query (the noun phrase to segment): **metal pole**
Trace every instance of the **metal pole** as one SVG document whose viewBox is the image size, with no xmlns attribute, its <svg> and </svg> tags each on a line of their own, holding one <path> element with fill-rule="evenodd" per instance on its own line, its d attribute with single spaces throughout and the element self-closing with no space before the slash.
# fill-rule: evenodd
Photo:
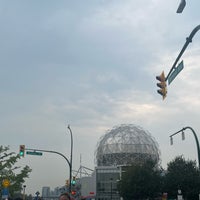
<svg viewBox="0 0 200 200">
<path fill-rule="evenodd" d="M 31 148 L 27 148 L 24 150 L 36 151 L 43 152 L 54 153 L 59 155 L 63 157 L 67 162 L 69 166 L 70 169 L 70 163 L 68 159 L 67 160 L 67 156 L 66 158 L 62 153 L 55 151 L 48 150 L 36 149 Z"/>
<path fill-rule="evenodd" d="M 23 185 L 23 200 L 25 200 L 25 191 L 26 185 Z"/>
<path fill-rule="evenodd" d="M 111 184 L 111 200 L 112 200 L 112 180 L 114 179 L 110 178 Z"/>
<path fill-rule="evenodd" d="M 71 194 L 71 187 L 72 173 L 72 161 L 73 147 L 73 137 L 72 132 L 69 124 L 68 127 L 68 128 L 70 132 L 71 140 L 71 149 L 70 162 L 70 176 L 69 180 L 70 178 L 69 182 L 70 180 L 69 187 L 69 191 Z"/>
<path fill-rule="evenodd" d="M 181 0 L 181 1 L 177 10 L 177 13 L 182 13 L 183 9 L 185 8 L 186 2 L 185 0 Z"/>
<path fill-rule="evenodd" d="M 183 130 L 190 129 L 191 130 L 195 138 L 197 149 L 198 157 L 198 161 L 199 167 L 200 169 L 200 148 L 198 138 L 194 130 L 192 129 L 194 128 L 192 128 L 188 126 L 183 128 L 182 129 L 175 133 L 169 136 L 171 137 L 179 133 L 180 132 L 185 131 Z"/>
<path fill-rule="evenodd" d="M 166 79 L 166 82 L 169 76 L 173 70 L 174 69 L 175 69 L 177 63 L 181 57 L 185 50 L 189 44 L 191 41 L 192 43 L 192 39 L 193 37 L 200 28 L 200 25 L 199 25 L 194 28 L 189 36 L 189 37 L 186 38 L 186 41 L 181 51 L 175 61 L 171 69 L 166 77 L 165 81 Z"/>
<path fill-rule="evenodd" d="M 199 142 L 196 134 L 194 130 L 192 130 L 194 129 L 190 127 L 186 127 L 184 128 L 183 129 L 183 130 L 188 129 L 190 129 L 192 132 L 195 138 L 196 143 L 197 147 L 198 159 L 199 167 L 200 169 L 200 151 Z"/>
<path fill-rule="evenodd" d="M 63 157 L 67 162 L 69 166 L 70 172 L 71 175 L 71 168 L 72 170 L 71 165 L 69 161 L 66 156 L 65 157 L 62 153 L 55 151 L 47 150 L 35 149 L 29 148 L 25 148 L 25 150 L 36 151 L 42 152 L 53 153 L 57 154 Z M 37 200 L 38 200 L 38 197 L 39 193 L 37 196 Z M 70 189 L 69 192 L 71 192 Z M 71 197 L 70 198 L 71 200 Z"/>
</svg>

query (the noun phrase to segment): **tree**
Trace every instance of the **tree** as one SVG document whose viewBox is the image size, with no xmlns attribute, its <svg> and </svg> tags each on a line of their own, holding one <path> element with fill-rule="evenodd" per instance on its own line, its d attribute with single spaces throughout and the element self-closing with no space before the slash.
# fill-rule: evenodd
<svg viewBox="0 0 200 200">
<path fill-rule="evenodd" d="M 27 165 L 23 167 L 20 167 L 16 166 L 17 161 L 20 159 L 20 156 L 14 152 L 9 152 L 10 149 L 9 146 L 0 146 L 0 184 L 2 183 L 3 179 L 7 179 L 9 180 L 11 184 L 9 187 L 9 192 L 11 196 L 17 191 L 21 191 L 22 187 L 22 185 L 25 181 L 25 178 L 28 178 L 29 174 L 31 171 L 31 169 Z"/>
<path fill-rule="evenodd" d="M 168 163 L 166 175 L 165 173 L 165 183 L 164 183 L 166 191 L 167 192 L 169 197 L 174 198 L 176 198 L 178 190 L 181 190 L 184 199 L 191 200 L 195 200 L 199 199 L 198 195 L 200 191 L 200 172 L 197 166 L 195 161 L 187 160 L 187 161 L 182 157 L 184 156 L 179 156 L 175 158 L 175 159 Z"/>
<path fill-rule="evenodd" d="M 150 160 L 149 160 L 142 163 L 138 163 L 128 167 L 122 175 L 122 178 L 119 184 L 119 188 L 120 194 L 124 199 L 124 200 L 143 199 L 148 199 L 146 198 L 152 199 L 159 196 L 161 190 L 162 184 L 161 170 L 159 169 L 154 161 Z"/>
</svg>

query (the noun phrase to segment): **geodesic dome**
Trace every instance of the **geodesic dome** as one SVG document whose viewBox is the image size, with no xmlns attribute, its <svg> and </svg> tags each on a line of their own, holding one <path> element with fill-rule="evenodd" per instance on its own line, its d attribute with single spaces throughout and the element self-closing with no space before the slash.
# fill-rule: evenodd
<svg viewBox="0 0 200 200">
<path fill-rule="evenodd" d="M 124 166 L 132 164 L 137 162 L 141 162 L 147 159 L 152 159 L 158 163 L 160 158 L 160 153 L 157 142 L 155 140 L 148 132 L 144 130 L 140 127 L 132 124 L 122 124 L 122 125 L 114 127 L 112 130 L 108 131 L 105 135 L 101 137 L 97 145 L 96 152 L 95 151 L 96 157 L 96 162 L 97 166 L 114 166 L 112 165 Z"/>
</svg>

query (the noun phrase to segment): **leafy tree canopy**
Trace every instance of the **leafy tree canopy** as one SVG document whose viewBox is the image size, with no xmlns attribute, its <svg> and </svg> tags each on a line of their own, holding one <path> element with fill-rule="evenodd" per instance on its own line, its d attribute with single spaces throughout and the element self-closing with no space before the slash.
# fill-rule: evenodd
<svg viewBox="0 0 200 200">
<path fill-rule="evenodd" d="M 181 190 L 183 195 L 184 199 L 189 199 L 193 200 L 198 199 L 198 195 L 200 191 L 200 172 L 198 167 L 197 166 L 195 161 L 187 160 L 184 159 L 183 156 L 179 156 L 175 158 L 175 159 L 168 163 L 166 175 L 165 173 L 165 183 L 164 183 L 166 191 L 170 197 L 175 198 L 177 197 L 177 194 L 178 190 Z"/>
<path fill-rule="evenodd" d="M 120 181 L 119 188 L 121 196 L 126 200 L 141 199 L 153 198 L 158 196 L 161 190 L 162 185 L 161 182 L 161 176 L 162 172 L 157 166 L 155 162 L 151 160 L 148 160 L 143 163 L 138 163 L 128 167 L 122 175 L 122 180 Z"/>
<path fill-rule="evenodd" d="M 13 192 L 17 192 L 22 190 L 22 185 L 25 181 L 25 178 L 28 178 L 29 174 L 31 171 L 31 169 L 27 165 L 23 167 L 16 166 L 17 161 L 20 159 L 20 156 L 14 152 L 10 152 L 9 150 L 10 150 L 9 146 L 0 146 L 0 185 L 4 179 L 8 179 L 9 180 L 11 184 L 9 187 L 9 191 L 11 196 L 15 193 Z"/>
</svg>

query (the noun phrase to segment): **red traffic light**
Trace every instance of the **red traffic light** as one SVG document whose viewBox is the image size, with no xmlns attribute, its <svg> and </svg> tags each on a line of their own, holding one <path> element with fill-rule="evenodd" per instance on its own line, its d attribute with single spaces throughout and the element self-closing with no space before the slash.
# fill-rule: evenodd
<svg viewBox="0 0 200 200">
<path fill-rule="evenodd" d="M 76 191 L 72 190 L 71 193 L 72 195 L 76 195 Z"/>
</svg>

